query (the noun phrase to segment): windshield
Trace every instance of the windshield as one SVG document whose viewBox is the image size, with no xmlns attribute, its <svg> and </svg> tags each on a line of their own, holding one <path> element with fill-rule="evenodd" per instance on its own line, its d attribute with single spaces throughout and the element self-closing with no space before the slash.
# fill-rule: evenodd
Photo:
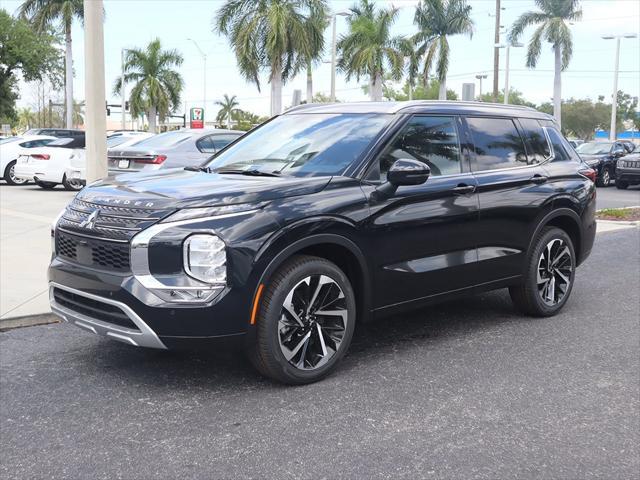
<svg viewBox="0 0 640 480">
<path fill-rule="evenodd" d="M 192 133 L 184 131 L 172 131 L 153 136 L 139 142 L 135 147 L 164 148 L 174 146 L 192 137 Z"/>
<path fill-rule="evenodd" d="M 374 139 L 391 120 L 392 115 L 366 114 L 291 114 L 278 117 L 245 136 L 239 141 L 213 158 L 208 167 L 215 172 L 234 171 L 257 172 L 297 176 L 325 176 L 338 175 L 363 154 Z"/>
<path fill-rule="evenodd" d="M 576 150 L 579 154 L 592 155 L 596 155 L 607 154 L 611 151 L 612 143 L 606 142 L 592 142 L 590 143 L 585 143 L 577 147 Z"/>
</svg>

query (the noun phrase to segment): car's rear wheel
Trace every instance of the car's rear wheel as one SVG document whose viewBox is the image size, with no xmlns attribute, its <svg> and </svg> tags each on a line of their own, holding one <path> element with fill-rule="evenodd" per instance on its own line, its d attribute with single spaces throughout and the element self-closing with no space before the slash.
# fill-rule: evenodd
<svg viewBox="0 0 640 480">
<path fill-rule="evenodd" d="M 268 377 L 287 384 L 303 384 L 317 381 L 329 374 L 344 355 L 350 344 L 355 326 L 356 308 L 354 292 L 346 275 L 334 264 L 324 259 L 310 256 L 295 256 L 284 264 L 274 275 L 265 289 L 256 323 L 256 341 L 249 353 L 252 362 L 259 371 Z"/>
<path fill-rule="evenodd" d="M 35 180 L 36 185 L 43 189 L 48 190 L 54 189 L 57 184 L 52 182 L 45 182 L 37 180 L 36 182 Z"/>
<path fill-rule="evenodd" d="M 63 177 L 62 183 L 65 189 L 71 191 L 78 191 L 82 189 L 83 188 L 83 184 L 82 184 L 80 179 L 67 179 L 66 173 Z"/>
<path fill-rule="evenodd" d="M 9 163 L 5 169 L 4 176 L 4 180 L 10 185 L 23 185 L 29 182 L 27 179 L 21 179 L 15 177 L 15 172 L 16 160 L 14 160 Z"/>
<path fill-rule="evenodd" d="M 597 181 L 597 186 L 603 187 L 607 187 L 610 186 L 611 182 L 611 173 L 609 169 L 609 168 L 604 167 L 601 174 L 598 178 Z"/>
<path fill-rule="evenodd" d="M 626 182 L 621 180 L 616 180 L 615 184 L 617 189 L 619 189 L 626 190 L 629 186 L 630 185 Z"/>
<path fill-rule="evenodd" d="M 539 234 L 529 255 L 523 283 L 509 289 L 511 297 L 515 305 L 526 314 L 534 316 L 551 316 L 556 314 L 565 304 L 569 297 L 573 287 L 576 264 L 574 247 L 571 239 L 564 230 L 554 227 L 546 227 Z"/>
</svg>

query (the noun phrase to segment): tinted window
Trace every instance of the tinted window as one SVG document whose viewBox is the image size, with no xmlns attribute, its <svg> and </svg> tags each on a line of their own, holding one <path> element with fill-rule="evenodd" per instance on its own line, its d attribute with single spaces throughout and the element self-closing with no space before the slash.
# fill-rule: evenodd
<svg viewBox="0 0 640 480">
<path fill-rule="evenodd" d="M 384 151 L 381 156 L 378 166 L 380 180 L 385 182 L 388 170 L 395 161 L 401 159 L 410 159 L 417 160 L 429 166 L 432 176 L 455 174 L 460 173 L 460 151 L 455 119 L 451 117 L 417 116 L 412 118 Z M 377 172 L 372 172 L 371 179 L 376 180 Z"/>
<path fill-rule="evenodd" d="M 363 114 L 308 114 L 292 113 L 279 116 L 244 136 L 236 143 L 217 155 L 208 165 L 213 171 L 226 170 L 248 170 L 296 176 L 320 176 L 341 174 L 346 168 L 361 157 L 373 141 L 392 119 L 393 115 Z"/>
<path fill-rule="evenodd" d="M 540 125 L 537 120 L 531 119 L 523 118 L 519 120 L 525 140 L 527 148 L 527 154 L 529 163 L 541 163 L 547 160 L 551 155 L 550 149 L 543 129 Z"/>
<path fill-rule="evenodd" d="M 217 135 L 213 137 L 213 144 L 216 151 L 221 149 L 223 148 L 233 141 L 237 139 L 239 135 Z"/>
<path fill-rule="evenodd" d="M 567 161 L 572 160 L 564 143 L 566 141 L 562 135 L 554 128 L 546 128 L 547 133 L 550 141 L 553 148 L 554 155 L 553 162 L 563 161 Z"/>
<path fill-rule="evenodd" d="M 41 139 L 37 140 L 33 140 L 24 142 L 20 144 L 20 147 L 25 148 L 35 148 L 43 146 L 48 144 L 52 142 L 54 140 L 50 139 Z"/>
<path fill-rule="evenodd" d="M 467 119 L 474 143 L 475 161 L 474 170 L 479 171 L 514 167 L 528 164 L 522 138 L 511 119 L 499 118 L 472 118 Z"/>
<path fill-rule="evenodd" d="M 215 148 L 212 134 L 200 139 L 195 143 L 199 151 L 205 153 L 215 153 Z"/>
</svg>

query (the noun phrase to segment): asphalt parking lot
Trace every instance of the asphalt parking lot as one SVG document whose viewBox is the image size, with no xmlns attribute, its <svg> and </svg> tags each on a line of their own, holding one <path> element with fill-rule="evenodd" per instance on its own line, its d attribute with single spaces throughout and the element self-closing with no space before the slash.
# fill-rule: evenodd
<svg viewBox="0 0 640 480">
<path fill-rule="evenodd" d="M 243 358 L 233 352 L 179 353 L 144 350 L 99 338 L 64 323 L 0 332 L 0 477 L 5 478 L 122 478 L 126 479 L 179 478 L 486 478 L 631 479 L 640 472 L 640 251 L 640 230 L 632 228 L 598 235 L 593 255 L 579 270 L 572 297 L 560 316 L 547 319 L 524 318 L 513 310 L 505 290 L 473 297 L 465 301 L 437 306 L 405 318 L 393 318 L 358 328 L 351 350 L 338 372 L 318 384 L 294 388 L 277 385 L 258 376 Z"/>
</svg>

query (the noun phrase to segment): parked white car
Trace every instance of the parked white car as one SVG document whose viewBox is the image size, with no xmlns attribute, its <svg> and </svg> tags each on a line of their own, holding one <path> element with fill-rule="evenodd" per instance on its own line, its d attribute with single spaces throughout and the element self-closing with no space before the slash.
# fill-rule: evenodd
<svg viewBox="0 0 640 480">
<path fill-rule="evenodd" d="M 130 131 L 119 131 L 112 134 L 107 137 L 107 150 L 116 147 L 121 147 L 125 148 L 136 144 L 141 141 L 154 135 L 146 132 Z M 70 164 L 65 173 L 67 179 L 86 184 L 86 166 L 85 157 L 77 156 L 71 159 Z"/>
<path fill-rule="evenodd" d="M 32 180 L 43 189 L 51 189 L 61 183 L 66 190 L 79 191 L 83 186 L 79 180 L 66 178 L 66 170 L 76 161 L 84 164 L 85 154 L 85 136 L 80 137 L 56 139 L 43 147 L 33 149 L 20 155 L 14 169 L 15 178 L 26 180 Z"/>
<path fill-rule="evenodd" d="M 10 185 L 22 185 L 28 182 L 28 179 L 16 178 L 14 172 L 17 159 L 21 154 L 28 154 L 32 149 L 44 146 L 57 139 L 55 137 L 43 135 L 24 135 L 26 136 L 8 137 L 0 140 L 0 173 L 5 181 Z"/>
</svg>

